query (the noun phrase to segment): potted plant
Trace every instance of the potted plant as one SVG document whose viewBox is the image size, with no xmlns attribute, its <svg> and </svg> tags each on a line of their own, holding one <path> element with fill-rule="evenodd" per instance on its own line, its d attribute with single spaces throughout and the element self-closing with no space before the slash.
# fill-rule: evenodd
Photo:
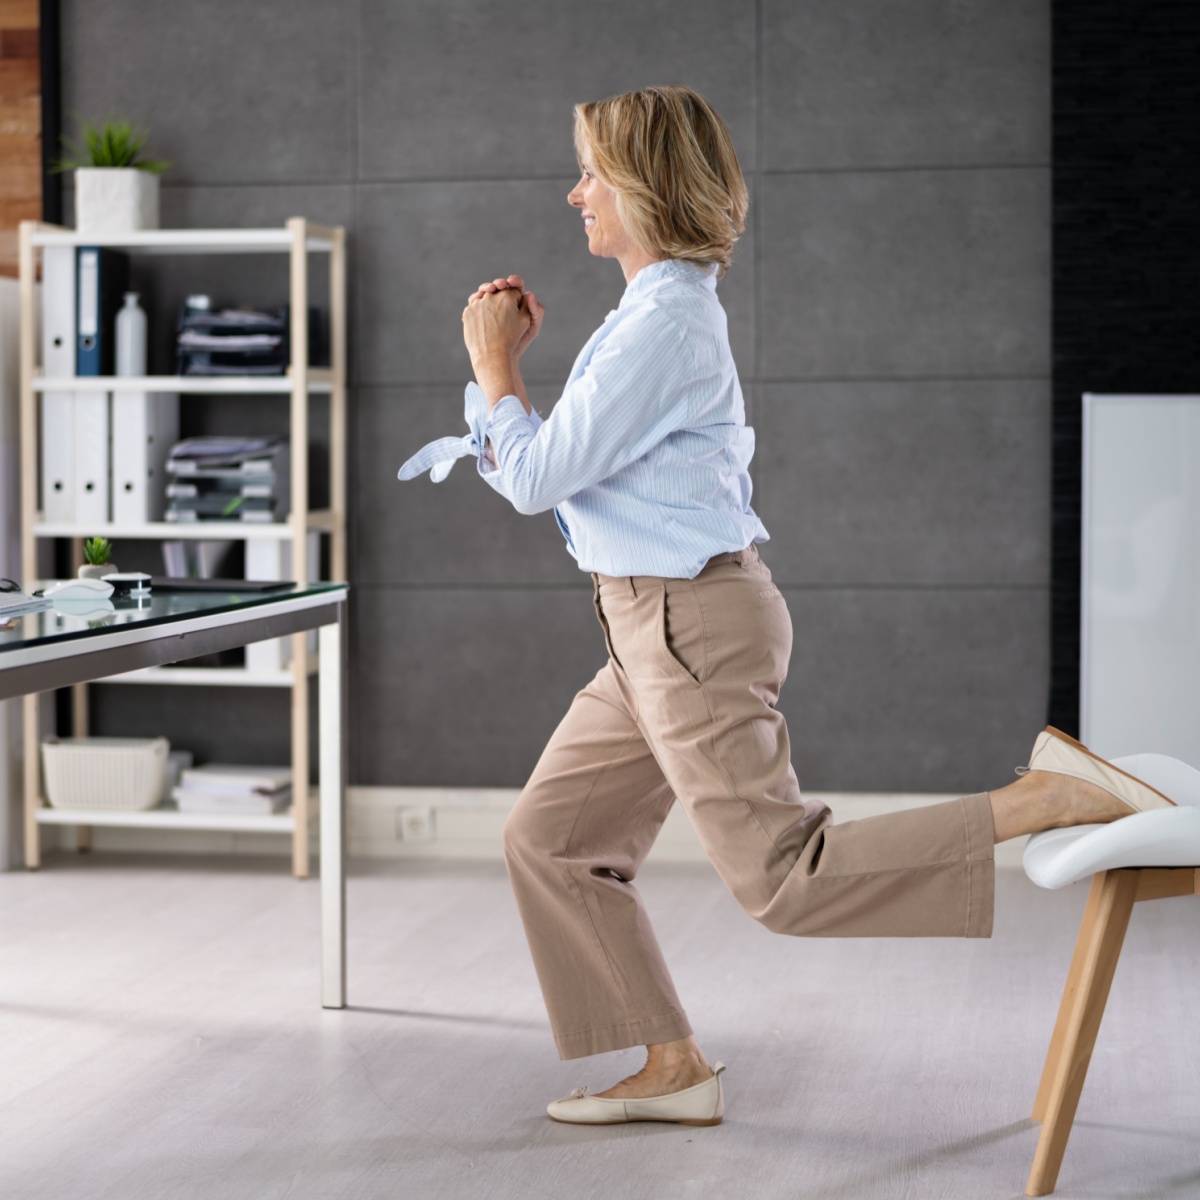
<svg viewBox="0 0 1200 1200">
<path fill-rule="evenodd" d="M 110 560 L 112 545 L 109 539 L 101 537 L 94 537 L 86 540 L 84 546 L 85 564 L 79 567 L 78 572 L 80 578 L 92 578 L 99 579 L 108 574 L 116 573 L 118 569 Z"/>
<path fill-rule="evenodd" d="M 74 169 L 76 230 L 100 234 L 120 234 L 139 229 L 159 228 L 159 174 L 171 164 L 163 160 L 144 159 L 140 156 L 149 131 L 139 131 L 128 121 L 107 120 L 99 127 L 89 122 L 83 122 L 83 147 L 64 137 L 64 143 L 71 153 L 60 158 L 54 169 L 57 173 Z"/>
</svg>

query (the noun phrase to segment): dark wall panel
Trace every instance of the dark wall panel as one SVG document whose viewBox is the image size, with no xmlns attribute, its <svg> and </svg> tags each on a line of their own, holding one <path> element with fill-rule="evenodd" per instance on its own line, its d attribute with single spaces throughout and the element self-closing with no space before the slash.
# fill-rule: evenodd
<svg viewBox="0 0 1200 1200">
<path fill-rule="evenodd" d="M 1144 394 L 1195 392 L 1200 385 L 1200 6 L 1192 0 L 1056 0 L 1053 6 L 1054 83 L 1053 150 L 1053 568 L 1051 723 L 1075 733 L 1079 719 L 1080 517 L 1082 395 L 1087 392 Z"/>
</svg>

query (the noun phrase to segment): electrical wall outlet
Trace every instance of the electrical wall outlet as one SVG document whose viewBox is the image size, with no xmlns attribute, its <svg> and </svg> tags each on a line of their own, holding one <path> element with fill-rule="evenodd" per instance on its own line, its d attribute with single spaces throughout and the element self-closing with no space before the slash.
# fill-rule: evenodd
<svg viewBox="0 0 1200 1200">
<path fill-rule="evenodd" d="M 432 807 L 405 807 L 396 809 L 396 834 L 398 839 L 406 842 L 429 841 L 434 839 L 434 817 Z"/>
</svg>

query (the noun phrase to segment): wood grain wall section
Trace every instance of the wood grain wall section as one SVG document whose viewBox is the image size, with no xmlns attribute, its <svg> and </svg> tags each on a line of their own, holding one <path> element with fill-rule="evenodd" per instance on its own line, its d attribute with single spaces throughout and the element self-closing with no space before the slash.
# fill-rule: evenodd
<svg viewBox="0 0 1200 1200">
<path fill-rule="evenodd" d="M 22 219 L 40 219 L 42 211 L 42 162 L 38 0 L 0 0 L 0 275 L 17 276 L 17 226 Z"/>
</svg>

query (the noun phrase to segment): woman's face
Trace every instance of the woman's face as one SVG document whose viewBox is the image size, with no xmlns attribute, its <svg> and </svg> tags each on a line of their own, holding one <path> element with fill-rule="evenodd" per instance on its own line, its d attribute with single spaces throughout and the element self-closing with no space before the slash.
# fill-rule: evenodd
<svg viewBox="0 0 1200 1200">
<path fill-rule="evenodd" d="M 622 262 L 636 250 L 619 217 L 616 204 L 616 193 L 596 174 L 590 148 L 584 143 L 580 149 L 581 178 L 568 195 L 568 203 L 580 210 L 588 240 L 589 250 L 593 255 L 617 259 Z"/>
</svg>

